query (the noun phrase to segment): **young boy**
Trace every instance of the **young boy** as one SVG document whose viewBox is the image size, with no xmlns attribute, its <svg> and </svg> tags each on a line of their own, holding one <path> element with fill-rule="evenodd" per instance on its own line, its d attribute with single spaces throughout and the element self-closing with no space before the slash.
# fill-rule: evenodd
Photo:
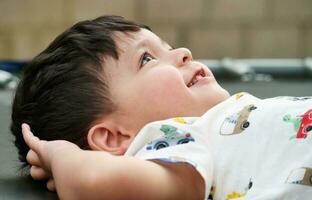
<svg viewBox="0 0 312 200">
<path fill-rule="evenodd" d="M 145 27 L 118 17 L 108 16 L 79 23 L 61 35 L 42 53 L 34 59 L 25 71 L 24 78 L 18 88 L 13 107 L 12 128 L 22 160 L 27 160 L 32 167 L 30 173 L 34 179 L 42 180 L 47 179 L 48 189 L 57 191 L 60 198 L 65 199 L 207 199 L 210 192 L 210 197 L 216 199 L 228 199 L 241 197 L 256 199 L 304 198 L 308 199 L 312 192 L 309 173 L 312 166 L 312 157 L 308 151 L 312 141 L 308 135 L 311 130 L 311 114 L 312 102 L 310 98 L 297 98 L 286 97 L 279 99 L 260 100 L 248 94 L 242 93 L 229 97 L 228 93 L 218 85 L 208 68 L 199 63 L 193 61 L 190 51 L 186 49 L 173 49 Z M 37 137 L 33 136 L 28 126 L 23 125 L 23 133 L 25 144 L 21 135 L 20 124 L 29 123 Z M 96 150 L 98 151 L 84 151 L 80 149 Z M 28 153 L 27 144 L 31 149 Z"/>
</svg>

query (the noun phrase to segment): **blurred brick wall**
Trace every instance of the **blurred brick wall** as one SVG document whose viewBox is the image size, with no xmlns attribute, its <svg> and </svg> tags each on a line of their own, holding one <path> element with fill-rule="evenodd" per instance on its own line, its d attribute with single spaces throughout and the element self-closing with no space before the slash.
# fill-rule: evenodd
<svg viewBox="0 0 312 200">
<path fill-rule="evenodd" d="M 0 59 L 28 59 L 36 55 L 48 45 L 57 35 L 77 21 L 96 17 L 105 14 L 123 15 L 127 18 L 147 24 L 165 40 L 175 47 L 183 46 L 191 49 L 195 58 L 207 58 L 212 59 L 225 57 L 244 58 L 298 58 L 312 56 L 312 0 L 87 0 L 0 0 Z"/>
</svg>

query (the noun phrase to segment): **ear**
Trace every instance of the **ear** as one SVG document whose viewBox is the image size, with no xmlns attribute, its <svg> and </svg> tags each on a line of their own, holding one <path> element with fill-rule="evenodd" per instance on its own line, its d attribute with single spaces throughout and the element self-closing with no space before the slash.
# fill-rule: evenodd
<svg viewBox="0 0 312 200">
<path fill-rule="evenodd" d="M 116 127 L 110 127 L 106 124 L 104 123 L 100 123 L 95 125 L 89 130 L 88 135 L 88 142 L 89 146 L 92 150 L 105 151 L 113 155 L 123 155 L 126 151 L 132 140 L 131 134 L 129 134 L 125 132 L 121 132 L 117 129 L 114 128 Z"/>
</svg>

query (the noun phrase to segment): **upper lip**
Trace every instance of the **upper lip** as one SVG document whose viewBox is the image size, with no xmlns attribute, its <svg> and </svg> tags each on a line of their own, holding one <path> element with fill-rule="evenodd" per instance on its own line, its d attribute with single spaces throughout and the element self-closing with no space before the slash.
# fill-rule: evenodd
<svg viewBox="0 0 312 200">
<path fill-rule="evenodd" d="M 207 75 L 207 74 L 203 68 L 199 68 L 201 69 L 196 70 L 194 74 L 191 79 L 187 82 L 187 87 L 190 87 L 196 83 L 197 81 L 196 77 L 199 75 L 199 76 L 206 77 Z"/>
</svg>

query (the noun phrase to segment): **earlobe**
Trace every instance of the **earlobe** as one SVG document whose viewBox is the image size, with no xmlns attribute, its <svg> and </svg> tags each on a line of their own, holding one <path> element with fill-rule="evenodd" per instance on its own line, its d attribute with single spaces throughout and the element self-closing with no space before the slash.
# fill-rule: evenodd
<svg viewBox="0 0 312 200">
<path fill-rule="evenodd" d="M 101 123 L 94 126 L 89 130 L 88 135 L 88 141 L 89 147 L 93 150 L 101 151 L 105 151 L 113 155 L 123 155 L 126 151 L 131 141 L 131 137 L 127 134 L 122 133 L 117 130 L 113 129 L 108 129 L 106 125 Z"/>
</svg>

